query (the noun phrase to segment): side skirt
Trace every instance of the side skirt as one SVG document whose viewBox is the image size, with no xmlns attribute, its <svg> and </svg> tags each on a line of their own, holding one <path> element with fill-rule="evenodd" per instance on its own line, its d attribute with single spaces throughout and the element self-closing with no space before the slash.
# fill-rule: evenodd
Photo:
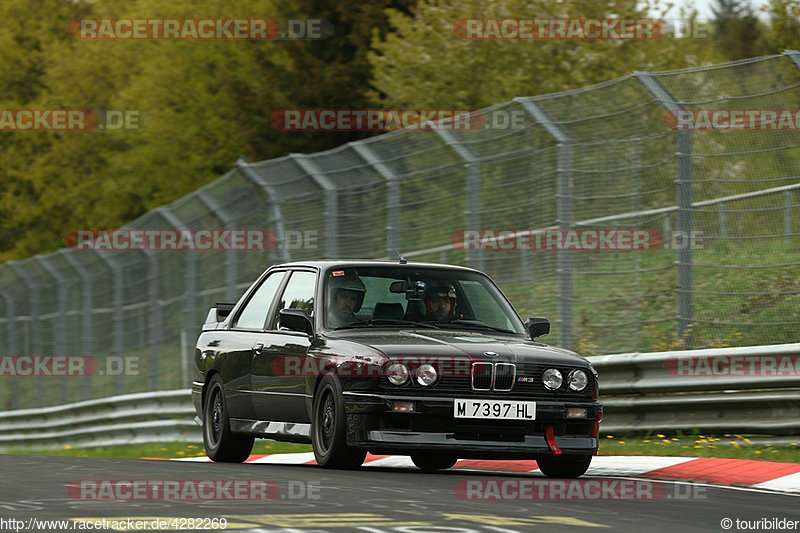
<svg viewBox="0 0 800 533">
<path fill-rule="evenodd" d="M 282 442 L 311 443 L 311 431 L 310 424 L 306 423 L 278 422 L 236 418 L 230 418 L 230 424 L 231 430 L 236 433 L 252 435 L 261 438 L 267 438 Z"/>
</svg>

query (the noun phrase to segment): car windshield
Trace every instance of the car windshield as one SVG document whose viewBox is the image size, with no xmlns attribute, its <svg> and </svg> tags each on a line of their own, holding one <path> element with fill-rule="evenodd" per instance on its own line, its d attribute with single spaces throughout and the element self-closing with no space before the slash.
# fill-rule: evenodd
<svg viewBox="0 0 800 533">
<path fill-rule="evenodd" d="M 332 329 L 383 327 L 415 327 L 495 331 L 519 334 L 524 333 L 524 327 L 516 313 L 502 294 L 486 276 L 476 272 L 430 268 L 388 266 L 380 266 L 335 268 L 328 271 L 325 280 L 325 326 Z"/>
</svg>

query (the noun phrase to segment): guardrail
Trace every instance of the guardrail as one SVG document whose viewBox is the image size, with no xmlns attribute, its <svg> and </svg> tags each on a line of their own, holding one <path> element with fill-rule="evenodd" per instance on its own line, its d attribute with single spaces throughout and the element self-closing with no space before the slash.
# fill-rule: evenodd
<svg viewBox="0 0 800 533">
<path fill-rule="evenodd" d="M 123 395 L 47 408 L 15 410 L 0 413 L 0 449 L 27 448 L 53 449 L 65 446 L 101 446 L 150 442 L 166 442 L 173 441 L 202 442 L 202 433 L 193 419 L 195 414 L 191 401 L 191 389 L 185 389 Z"/>
<path fill-rule="evenodd" d="M 601 396 L 604 406 L 603 434 L 618 434 L 655 432 L 752 433 L 768 435 L 800 435 L 800 343 L 779 345 L 649 353 L 632 353 L 590 357 L 591 361 L 600 374 Z M 59 448 L 65 446 L 94 446 L 133 443 L 179 441 L 202 442 L 201 430 L 195 423 L 190 389 L 124 395 L 48 408 L 0 412 L 0 449 L 21 448 Z M 755 373 L 750 361 L 760 362 Z"/>
<path fill-rule="evenodd" d="M 657 430 L 662 432 L 693 431 L 716 433 L 756 433 L 768 435 L 800 435 L 800 343 L 776 345 L 647 353 L 632 353 L 590 357 L 591 362 L 600 374 L 600 392 L 604 407 L 603 434 L 640 433 Z"/>
</svg>

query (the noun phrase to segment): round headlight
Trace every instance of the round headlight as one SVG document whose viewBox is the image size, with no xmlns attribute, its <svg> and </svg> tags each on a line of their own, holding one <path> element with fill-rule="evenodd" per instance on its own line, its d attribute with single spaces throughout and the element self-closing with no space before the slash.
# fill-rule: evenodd
<svg viewBox="0 0 800 533">
<path fill-rule="evenodd" d="M 408 369 L 404 364 L 400 363 L 393 363 L 388 367 L 387 374 L 388 380 L 394 385 L 399 386 L 404 384 L 409 378 L 409 373 Z"/>
<path fill-rule="evenodd" d="M 551 390 L 555 390 L 560 388 L 563 382 L 563 377 L 560 371 L 553 368 L 549 368 L 543 372 L 542 379 L 543 383 L 545 387 Z"/>
<path fill-rule="evenodd" d="M 425 386 L 429 386 L 435 383 L 438 378 L 438 374 L 436 370 L 432 365 L 428 364 L 423 364 L 417 369 L 416 376 L 417 381 L 420 385 Z"/>
<path fill-rule="evenodd" d="M 574 391 L 581 391 L 585 389 L 588 384 L 588 376 L 585 371 L 577 369 L 578 370 L 574 370 L 569 374 L 568 381 L 569 388 Z"/>
</svg>

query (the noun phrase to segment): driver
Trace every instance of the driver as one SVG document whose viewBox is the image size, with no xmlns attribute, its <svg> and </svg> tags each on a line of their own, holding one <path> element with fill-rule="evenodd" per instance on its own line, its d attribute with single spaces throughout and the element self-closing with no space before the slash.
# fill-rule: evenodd
<svg viewBox="0 0 800 533">
<path fill-rule="evenodd" d="M 355 313 L 359 311 L 363 303 L 366 290 L 364 284 L 358 276 L 342 273 L 337 276 L 338 272 L 333 274 L 328 284 L 328 306 L 327 319 L 329 327 L 334 328 L 357 321 Z"/>
<path fill-rule="evenodd" d="M 426 311 L 425 320 L 442 321 L 454 316 L 456 301 L 456 292 L 452 285 L 446 282 L 435 282 L 426 290 L 425 301 Z"/>
</svg>

